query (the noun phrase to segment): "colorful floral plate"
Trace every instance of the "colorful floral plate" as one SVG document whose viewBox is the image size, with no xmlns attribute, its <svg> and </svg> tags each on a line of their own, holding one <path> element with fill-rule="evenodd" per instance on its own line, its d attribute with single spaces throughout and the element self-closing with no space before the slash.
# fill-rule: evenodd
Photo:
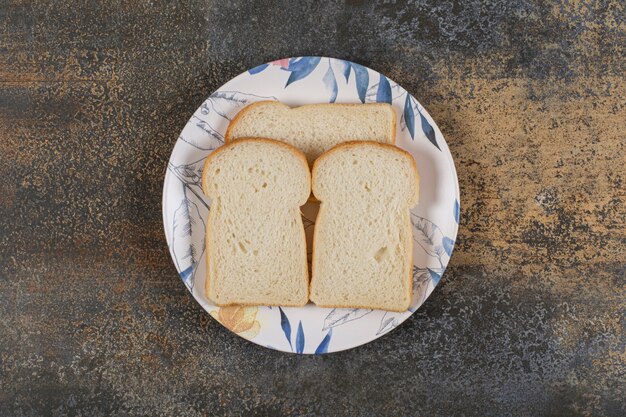
<svg viewBox="0 0 626 417">
<path fill-rule="evenodd" d="M 361 345 L 384 335 L 408 318 L 426 299 L 440 280 L 452 253 L 459 223 L 459 189 L 454 164 L 444 138 L 434 122 L 419 102 L 400 86 L 380 73 L 353 62 L 325 57 L 299 57 L 280 60 L 258 66 L 236 77 L 217 90 L 197 109 L 180 134 L 169 161 L 165 178 L 163 197 L 163 218 L 166 237 L 173 260 L 184 283 L 204 309 L 226 327 L 240 336 L 260 345 L 281 351 L 312 354 L 340 351 Z M 419 204 L 411 210 L 414 238 L 413 300 L 409 311 L 400 313 L 363 309 L 337 309 L 319 308 L 312 304 L 301 308 L 257 307 L 216 307 L 204 296 L 205 266 L 205 224 L 210 204 L 203 194 L 200 185 L 203 163 L 208 154 L 223 144 L 224 134 L 231 119 L 246 105 L 259 100 L 277 100 L 292 106 L 325 102 L 351 103 L 387 102 L 393 105 L 397 113 L 397 146 L 410 152 L 416 161 L 421 178 Z M 311 204 L 303 207 L 303 218 L 310 244 L 317 208 Z"/>
</svg>

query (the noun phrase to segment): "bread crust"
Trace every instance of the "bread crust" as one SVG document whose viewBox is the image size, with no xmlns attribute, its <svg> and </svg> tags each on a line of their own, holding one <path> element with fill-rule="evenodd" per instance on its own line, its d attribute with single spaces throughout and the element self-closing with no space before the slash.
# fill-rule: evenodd
<svg viewBox="0 0 626 417">
<path fill-rule="evenodd" d="M 303 152 L 297 148 L 287 143 L 280 141 L 267 138 L 249 137 L 244 138 L 239 138 L 237 142 L 248 142 L 267 143 L 277 145 L 289 150 L 303 162 L 309 172 L 309 179 L 311 175 L 307 159 Z M 204 194 L 208 196 L 205 179 L 208 164 L 224 151 L 236 145 L 233 143 L 229 143 L 221 146 L 216 149 L 208 155 L 203 166 L 202 181 L 202 187 Z"/>
<path fill-rule="evenodd" d="M 202 190 L 206 196 L 211 197 L 207 191 L 206 177 L 209 164 L 224 151 L 234 146 L 240 146 L 245 143 L 267 143 L 285 148 L 294 154 L 301 162 L 309 178 L 309 183 L 311 183 L 311 176 L 308 163 L 306 157 L 302 151 L 291 145 L 283 142 L 265 138 L 251 138 L 241 138 L 231 143 L 223 145 L 212 152 L 207 158 L 203 166 L 202 179 Z M 210 279 L 209 275 L 210 267 L 209 247 L 210 223 L 207 218 L 206 225 L 205 244 L 206 248 L 205 251 L 206 257 L 205 296 L 217 306 L 221 307 L 232 306 L 256 306 L 260 304 L 241 302 L 217 303 L 210 295 Z M 275 306 L 289 306 L 300 307 L 306 305 L 310 298 L 310 284 L 309 286 L 310 277 L 308 267 L 308 262 L 304 261 L 304 274 L 307 278 L 306 287 L 306 296 L 304 303 L 284 304 L 267 303 L 262 305 Z M 306 236 L 304 232 L 304 227 L 299 207 L 307 202 L 307 197 L 304 200 L 300 201 L 297 210 L 297 218 L 303 230 L 302 237 L 302 243 L 305 261 L 307 256 Z"/>
<path fill-rule="evenodd" d="M 393 151 L 409 159 L 415 175 L 417 185 L 413 195 L 408 204 L 407 210 L 411 209 L 418 202 L 420 177 L 414 158 L 411 154 L 393 145 L 372 141 L 350 141 L 338 145 L 325 152 L 316 159 L 313 165 L 311 179 L 312 177 L 312 189 L 313 195 L 315 190 L 315 183 L 314 179 L 316 170 L 326 157 L 334 153 L 343 149 L 365 146 L 374 146 Z M 405 282 L 407 290 L 407 305 L 401 309 L 384 309 L 388 311 L 403 312 L 409 308 L 412 300 L 412 281 L 413 251 L 414 243 L 410 238 L 408 251 L 409 255 L 407 268 L 409 272 Z M 311 265 L 311 276 L 309 286 L 309 298 L 314 280 L 317 261 L 316 250 L 317 234 L 319 229 L 315 227 L 314 232 Z M 365 306 L 334 304 L 319 304 L 311 299 L 318 307 L 333 308 L 350 308 L 379 309 L 378 306 Z M 316 219 L 316 223 L 324 214 L 325 210 L 324 201 L 320 200 L 320 208 Z M 412 225 L 409 218 L 408 227 L 412 229 Z"/>
<path fill-rule="evenodd" d="M 283 106 L 287 108 L 290 107 L 278 101 L 266 100 L 255 102 L 247 105 L 236 114 L 229 124 L 226 131 L 224 135 L 224 144 L 231 142 L 232 136 L 232 130 L 235 125 L 240 121 L 240 119 L 252 109 L 259 106 L 266 105 L 267 103 L 271 103 Z"/>
<path fill-rule="evenodd" d="M 267 100 L 263 100 L 249 104 L 239 111 L 231 121 L 228 126 L 224 136 L 224 143 L 227 144 L 233 141 L 232 132 L 235 126 L 239 123 L 242 118 L 255 108 L 260 106 L 271 105 L 282 107 L 287 110 L 295 110 L 304 107 L 326 107 L 330 106 L 335 107 L 346 107 L 373 106 L 371 105 L 390 107 L 392 119 L 390 137 L 391 141 L 390 144 L 395 146 L 396 140 L 396 123 L 397 119 L 396 112 L 390 104 L 386 103 L 322 103 L 306 104 L 301 106 L 291 107 L 279 101 Z M 319 202 L 319 200 L 311 193 L 308 202 Z M 348 141 L 344 143 L 355 142 L 356 141 Z"/>
<path fill-rule="evenodd" d="M 292 110 L 304 107 L 318 107 L 320 106 L 325 107 L 329 106 L 336 107 L 346 107 L 369 106 L 373 105 L 382 106 L 387 106 L 391 107 L 392 120 L 391 139 L 391 143 L 389 144 L 395 145 L 396 139 L 396 113 L 391 105 L 387 103 L 322 103 L 306 104 L 301 106 L 291 107 L 278 101 L 264 100 L 249 104 L 239 111 L 231 121 L 228 126 L 224 136 L 224 140 L 225 144 L 232 141 L 232 131 L 234 127 L 248 112 L 256 107 L 266 105 L 269 103 L 283 107 L 288 110 Z"/>
<path fill-rule="evenodd" d="M 314 191 L 314 184 L 313 179 L 318 165 L 326 158 L 330 155 L 345 148 L 348 149 L 361 146 L 365 144 L 367 146 L 373 146 L 392 151 L 408 158 L 413 169 L 416 179 L 416 183 L 417 185 L 411 200 L 409 202 L 411 208 L 418 202 L 420 177 L 414 158 L 410 153 L 394 145 L 381 143 L 380 142 L 363 140 L 364 141 L 347 141 L 337 145 L 321 154 L 315 161 L 311 169 L 312 191 Z"/>
</svg>

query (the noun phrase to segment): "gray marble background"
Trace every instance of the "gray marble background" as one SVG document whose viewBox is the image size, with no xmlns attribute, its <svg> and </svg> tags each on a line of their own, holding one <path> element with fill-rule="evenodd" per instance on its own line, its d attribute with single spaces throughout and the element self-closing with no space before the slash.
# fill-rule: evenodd
<svg viewBox="0 0 626 417">
<path fill-rule="evenodd" d="M 72 415 L 273 416 L 597 416 L 626 416 L 626 334 L 625 330 L 626 268 L 625 150 L 626 98 L 626 7 L 623 2 L 445 1 L 308 2 L 128 1 L 85 2 L 0 0 L 0 416 Z M 413 93 L 437 121 L 456 160 L 461 190 L 461 225 L 454 255 L 438 289 L 415 315 L 392 333 L 361 348 L 320 357 L 290 355 L 261 348 L 228 332 L 203 311 L 180 282 L 168 253 L 161 225 L 161 188 L 169 154 L 188 117 L 214 89 L 244 70 L 272 59 L 310 54 L 347 58 L 386 74 Z"/>
</svg>

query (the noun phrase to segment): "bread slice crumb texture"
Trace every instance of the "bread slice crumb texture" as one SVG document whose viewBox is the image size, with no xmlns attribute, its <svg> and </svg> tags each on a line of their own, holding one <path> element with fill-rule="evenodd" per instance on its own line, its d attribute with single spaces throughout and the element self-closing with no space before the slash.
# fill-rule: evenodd
<svg viewBox="0 0 626 417">
<path fill-rule="evenodd" d="M 299 209 L 307 200 L 310 193 L 310 171 L 304 155 L 298 150 L 284 143 L 265 139 L 243 138 L 218 149 L 207 158 L 203 174 L 203 187 L 205 194 L 211 198 L 210 214 L 207 224 L 207 276 L 205 289 L 207 297 L 217 305 L 269 305 L 302 306 L 308 301 L 308 270 L 304 230 Z"/>
<path fill-rule="evenodd" d="M 313 192 L 321 204 L 316 223 L 312 263 L 311 298 L 318 306 L 364 308 L 404 311 L 409 307 L 412 295 L 412 280 L 411 276 L 413 240 L 409 209 L 417 203 L 419 186 L 419 176 L 412 156 L 394 146 L 371 142 L 356 142 L 340 145 L 323 154 L 315 163 L 312 176 Z"/>
<path fill-rule="evenodd" d="M 260 137 L 278 140 L 289 144 L 301 150 L 311 165 L 320 154 L 343 142 L 363 139 L 390 144 L 395 143 L 395 113 L 391 105 L 384 103 L 358 104 L 314 104 L 291 108 L 279 102 L 269 101 L 262 101 L 247 106 L 233 119 L 226 133 L 226 142 L 245 137 Z"/>
</svg>

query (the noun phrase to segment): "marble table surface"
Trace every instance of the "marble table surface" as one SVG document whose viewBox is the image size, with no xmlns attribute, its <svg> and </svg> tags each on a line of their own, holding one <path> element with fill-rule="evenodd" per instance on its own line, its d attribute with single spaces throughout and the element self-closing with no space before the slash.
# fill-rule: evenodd
<svg viewBox="0 0 626 417">
<path fill-rule="evenodd" d="M 390 1 L 274 2 L 163 1 L 55 2 L 10 0 L 0 2 L 0 416 L 76 415 L 269 416 L 545 416 L 626 416 L 626 154 L 626 8 L 623 2 Z M 460 231 L 450 265 L 437 289 L 415 315 L 392 333 L 358 349 L 322 356 L 300 356 L 263 349 L 228 332 L 200 308 L 181 283 L 169 256 L 161 224 L 161 190 L 167 159 L 183 125 L 206 96 L 230 78 L 251 67 L 270 60 L 297 55 L 323 55 L 349 59 L 389 75 L 419 99 L 442 129 L 457 164 L 462 200 Z"/>
</svg>

